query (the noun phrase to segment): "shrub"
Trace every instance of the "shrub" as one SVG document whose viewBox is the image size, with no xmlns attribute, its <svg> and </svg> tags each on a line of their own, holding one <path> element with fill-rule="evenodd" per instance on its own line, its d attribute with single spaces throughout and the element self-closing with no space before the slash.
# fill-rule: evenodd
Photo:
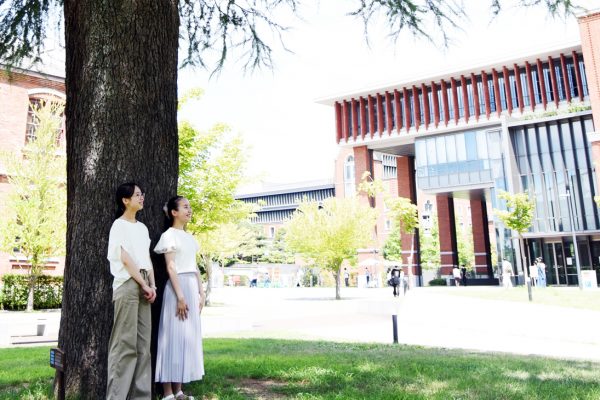
<svg viewBox="0 0 600 400">
<path fill-rule="evenodd" d="M 27 303 L 29 275 L 25 275 L 7 274 L 2 277 L 3 285 L 0 294 L 0 299 L 2 303 L 2 308 L 10 310 L 21 310 L 26 308 Z M 37 276 L 34 292 L 34 309 L 41 309 L 60 308 L 62 304 L 63 281 L 63 277 L 57 277 L 46 275 Z"/>
<path fill-rule="evenodd" d="M 447 286 L 447 283 L 446 279 L 441 278 L 437 278 L 430 281 L 429 282 L 429 286 Z"/>
</svg>

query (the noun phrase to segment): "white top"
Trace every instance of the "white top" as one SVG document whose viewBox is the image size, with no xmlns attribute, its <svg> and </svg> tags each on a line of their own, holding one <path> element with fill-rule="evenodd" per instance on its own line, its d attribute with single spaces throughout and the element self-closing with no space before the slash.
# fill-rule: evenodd
<svg viewBox="0 0 600 400">
<path fill-rule="evenodd" d="M 110 262 L 110 269 L 111 273 L 114 277 L 113 286 L 113 290 L 115 290 L 131 277 L 128 271 L 126 270 L 121 258 L 121 247 L 131 256 L 137 268 L 151 270 L 152 266 L 149 253 L 150 241 L 148 229 L 142 222 L 137 221 L 133 223 L 120 218 L 114 221 L 110 231 L 107 257 Z"/>
<path fill-rule="evenodd" d="M 175 252 L 175 265 L 177 273 L 197 272 L 196 254 L 199 250 L 199 246 L 193 236 L 183 230 L 174 228 L 170 228 L 162 234 L 161 237 L 154 250 L 158 254 L 170 253 Z"/>
</svg>

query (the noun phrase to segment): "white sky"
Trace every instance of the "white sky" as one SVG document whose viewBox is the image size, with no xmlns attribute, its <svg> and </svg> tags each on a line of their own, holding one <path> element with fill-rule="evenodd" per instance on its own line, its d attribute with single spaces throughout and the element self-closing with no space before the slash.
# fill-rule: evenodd
<svg viewBox="0 0 600 400">
<path fill-rule="evenodd" d="M 245 75 L 240 65 L 230 62 L 219 76 L 209 79 L 209 73 L 199 69 L 180 71 L 179 86 L 180 95 L 193 86 L 205 88 L 205 94 L 201 100 L 192 104 L 179 115 L 204 130 L 217 122 L 225 122 L 242 135 L 248 147 L 248 175 L 269 183 L 285 183 L 333 178 L 333 165 L 337 153 L 333 108 L 314 103 L 317 98 L 428 74 L 434 75 L 478 64 L 579 40 L 579 31 L 575 17 L 563 21 L 550 18 L 543 6 L 527 9 L 510 6 L 516 1 L 504 0 L 505 8 L 499 17 L 492 19 L 488 0 L 464 0 L 469 19 L 462 24 L 462 30 L 451 31 L 453 42 L 447 50 L 406 34 L 394 44 L 386 35 L 387 31 L 383 23 L 370 32 L 370 49 L 365 43 L 362 21 L 346 15 L 357 2 L 330 0 L 320 2 L 306 1 L 307 6 L 301 9 L 303 21 L 288 19 L 281 22 L 295 27 L 284 35 L 284 43 L 294 54 L 279 50 L 274 53 L 275 69 Z M 578 3 L 591 8 L 597 7 L 597 0 L 583 0 Z"/>
</svg>

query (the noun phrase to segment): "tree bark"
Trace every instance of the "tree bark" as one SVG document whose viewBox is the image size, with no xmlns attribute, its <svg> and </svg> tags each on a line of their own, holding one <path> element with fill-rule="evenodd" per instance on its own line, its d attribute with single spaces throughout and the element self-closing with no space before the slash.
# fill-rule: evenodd
<svg viewBox="0 0 600 400">
<path fill-rule="evenodd" d="M 98 399 L 105 398 L 108 344 L 112 325 L 112 279 L 106 257 L 108 234 L 115 215 L 114 199 L 116 187 L 123 182 L 136 181 L 146 193 L 145 208 L 137 217 L 148 226 L 153 246 L 163 230 L 163 203 L 176 192 L 178 168 L 177 107 L 177 75 L 179 18 L 176 0 L 107 1 L 64 0 L 66 53 L 67 217 L 66 258 L 63 303 L 58 347 L 65 351 L 66 364 L 65 385 L 67 398 Z M 166 280 L 164 257 L 152 257 L 160 296 Z M 159 302 L 153 306 L 153 319 L 160 308 Z"/>
<path fill-rule="evenodd" d="M 28 298 L 26 308 L 26 312 L 30 312 L 34 310 L 34 301 L 35 279 L 35 275 L 31 274 L 28 281 Z M 31 268 L 33 272 L 33 265 Z"/>
<path fill-rule="evenodd" d="M 341 298 L 341 281 L 340 283 L 341 275 L 341 266 L 339 266 L 335 271 L 336 292 L 336 300 L 340 300 Z"/>
<path fill-rule="evenodd" d="M 528 298 L 530 302 L 533 301 L 532 294 L 532 292 L 531 281 L 530 281 L 527 269 L 528 268 L 527 261 L 525 256 L 524 243 L 522 235 L 519 232 L 519 245 L 520 249 L 519 254 L 520 252 L 521 261 L 523 269 L 523 274 L 526 286 L 527 286 L 528 294 Z"/>
</svg>

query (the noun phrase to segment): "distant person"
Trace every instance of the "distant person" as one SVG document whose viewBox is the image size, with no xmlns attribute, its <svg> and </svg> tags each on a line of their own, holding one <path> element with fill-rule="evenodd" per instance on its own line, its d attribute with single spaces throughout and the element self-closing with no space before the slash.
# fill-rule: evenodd
<svg viewBox="0 0 600 400">
<path fill-rule="evenodd" d="M 453 271 L 452 269 L 453 277 L 455 282 L 455 286 L 460 286 L 461 282 L 461 272 L 458 266 L 454 266 Z"/>
<path fill-rule="evenodd" d="M 346 267 L 344 270 L 344 276 L 345 286 L 348 287 L 349 287 L 349 281 L 350 275 Z"/>
<path fill-rule="evenodd" d="M 544 289 L 547 285 L 546 266 L 541 257 L 539 257 L 537 263 L 538 282 L 538 286 L 540 287 L 544 287 Z"/>
<path fill-rule="evenodd" d="M 539 273 L 538 266 L 539 258 L 537 258 L 534 263 L 534 264 L 530 266 L 530 276 L 531 286 L 535 288 L 538 284 Z"/>
<path fill-rule="evenodd" d="M 267 288 L 271 287 L 270 286 L 270 277 L 268 272 L 266 272 L 264 278 L 264 286 Z"/>
<path fill-rule="evenodd" d="M 391 276 L 390 281 L 391 285 L 393 288 L 393 296 L 395 297 L 399 296 L 400 292 L 401 276 L 401 271 L 397 268 L 393 268 L 391 272 Z"/>
<path fill-rule="evenodd" d="M 513 269 L 511 264 L 505 257 L 502 262 L 502 284 L 504 288 L 509 288 L 513 287 L 511 278 L 513 275 Z"/>
<path fill-rule="evenodd" d="M 366 282 L 367 287 L 369 287 L 371 275 L 369 270 L 365 266 L 365 270 Z"/>
<path fill-rule="evenodd" d="M 465 266 L 463 265 L 461 268 L 461 282 L 463 286 L 466 286 L 467 284 L 467 271 Z"/>
</svg>

